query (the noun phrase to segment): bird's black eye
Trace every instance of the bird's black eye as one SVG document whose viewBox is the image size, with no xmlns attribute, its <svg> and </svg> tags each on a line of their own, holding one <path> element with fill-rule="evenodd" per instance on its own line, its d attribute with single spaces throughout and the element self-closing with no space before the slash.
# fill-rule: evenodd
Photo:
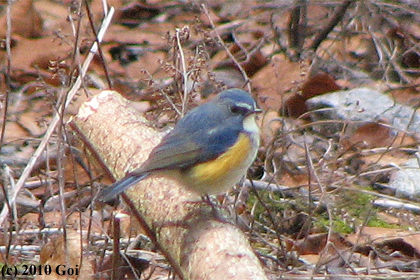
<svg viewBox="0 0 420 280">
<path fill-rule="evenodd" d="M 230 110 L 233 114 L 237 114 L 244 115 L 248 114 L 249 110 L 248 108 L 242 106 L 232 105 L 230 106 Z"/>
</svg>

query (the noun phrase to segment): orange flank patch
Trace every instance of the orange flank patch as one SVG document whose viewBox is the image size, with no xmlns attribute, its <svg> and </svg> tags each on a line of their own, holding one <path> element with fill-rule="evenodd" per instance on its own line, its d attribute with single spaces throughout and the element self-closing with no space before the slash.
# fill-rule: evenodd
<svg viewBox="0 0 420 280">
<path fill-rule="evenodd" d="M 251 148 L 251 142 L 248 136 L 241 134 L 238 139 L 236 143 L 226 152 L 214 160 L 207 162 L 202 163 L 197 165 L 191 170 L 190 174 L 196 179 L 195 182 L 200 182 L 200 184 L 213 184 L 220 180 L 224 180 L 224 175 L 236 169 L 240 168 L 247 162 L 248 152 Z"/>
</svg>

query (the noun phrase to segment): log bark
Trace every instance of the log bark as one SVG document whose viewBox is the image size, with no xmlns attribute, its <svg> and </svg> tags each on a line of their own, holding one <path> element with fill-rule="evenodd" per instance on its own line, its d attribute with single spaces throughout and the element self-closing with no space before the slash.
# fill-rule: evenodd
<svg viewBox="0 0 420 280">
<path fill-rule="evenodd" d="M 164 250 L 182 279 L 201 280 L 233 279 L 252 280 L 267 279 L 259 261 L 241 230 L 220 215 L 214 215 L 214 209 L 203 203 L 190 203 L 201 199 L 189 192 L 175 182 L 168 179 L 151 176 L 126 190 L 126 194 L 151 231 L 155 234 L 159 247 Z M 158 144 L 163 134 L 156 131 L 148 125 L 147 121 L 132 108 L 127 100 L 123 98 L 115 91 L 103 91 L 83 104 L 73 121 L 77 128 L 84 136 L 109 168 L 116 178 L 122 178 L 128 170 L 133 170 L 145 161 L 152 148 Z"/>
</svg>

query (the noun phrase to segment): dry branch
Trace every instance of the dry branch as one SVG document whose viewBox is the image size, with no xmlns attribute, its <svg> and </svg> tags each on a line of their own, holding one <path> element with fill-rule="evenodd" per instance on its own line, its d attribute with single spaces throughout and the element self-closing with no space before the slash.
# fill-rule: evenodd
<svg viewBox="0 0 420 280">
<path fill-rule="evenodd" d="M 267 279 L 262 269 L 258 259 L 253 252 L 245 236 L 237 227 L 226 221 L 221 217 L 216 217 L 210 206 L 203 203 L 190 203 L 198 199 L 195 195 L 190 193 L 172 181 L 162 178 L 152 178 L 139 183 L 128 190 L 126 194 L 144 221 L 165 254 L 175 269 L 183 279 L 232 279 L 251 280 Z M 131 170 L 139 166 L 147 157 L 153 147 L 159 143 L 162 135 L 147 125 L 146 121 L 118 93 L 111 91 L 103 91 L 82 106 L 78 114 L 74 119 L 75 124 L 88 140 L 117 178 L 123 177 L 127 169 Z"/>
<path fill-rule="evenodd" d="M 316 50 L 322 42 L 322 41 L 326 39 L 328 35 L 334 28 L 342 19 L 347 9 L 354 1 L 350 0 L 345 0 L 331 19 L 327 25 L 316 37 L 313 41 L 309 49 L 314 50 Z"/>
</svg>

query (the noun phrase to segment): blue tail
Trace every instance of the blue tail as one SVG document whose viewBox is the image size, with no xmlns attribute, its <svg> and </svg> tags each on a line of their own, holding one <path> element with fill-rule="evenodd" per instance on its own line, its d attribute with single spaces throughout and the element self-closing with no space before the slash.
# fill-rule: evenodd
<svg viewBox="0 0 420 280">
<path fill-rule="evenodd" d="M 107 202 L 110 201 L 115 198 L 129 187 L 134 184 L 142 180 L 148 176 L 149 175 L 147 172 L 146 174 L 138 175 L 134 175 L 130 174 L 127 176 L 117 181 L 111 185 L 101 190 L 98 196 L 98 199 L 103 202 Z"/>
</svg>

